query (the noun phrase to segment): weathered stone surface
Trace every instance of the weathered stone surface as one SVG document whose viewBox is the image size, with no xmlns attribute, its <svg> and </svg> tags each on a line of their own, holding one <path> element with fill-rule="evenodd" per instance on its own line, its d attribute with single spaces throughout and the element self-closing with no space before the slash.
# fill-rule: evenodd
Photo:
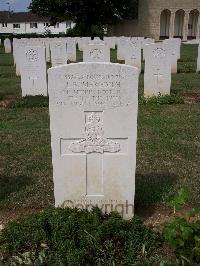
<svg viewBox="0 0 200 266">
<path fill-rule="evenodd" d="M 44 47 L 30 46 L 22 48 L 21 49 L 21 53 L 20 58 L 21 62 L 20 66 L 21 80 L 22 96 L 31 95 L 42 95 L 47 96 L 47 87 L 46 70 L 45 49 Z"/>
<path fill-rule="evenodd" d="M 145 62 L 144 83 L 144 95 L 147 96 L 154 96 L 152 95 L 158 96 L 159 94 L 163 95 L 168 94 L 170 94 L 171 78 L 171 63 L 170 50 L 165 46 L 161 44 L 153 44 L 151 45 L 147 45 L 145 49 Z"/>
<path fill-rule="evenodd" d="M 163 44 L 167 46 L 167 50 L 168 49 L 170 50 L 171 58 L 171 72 L 175 74 L 176 72 L 177 74 L 177 63 L 178 59 L 180 59 L 181 40 L 182 39 L 176 38 L 169 38 L 171 39 L 167 39 L 163 41 Z"/>
<path fill-rule="evenodd" d="M 76 42 L 75 38 L 67 38 L 67 59 L 74 62 L 76 61 Z"/>
<path fill-rule="evenodd" d="M 109 49 L 115 49 L 116 44 L 117 40 L 117 38 L 115 37 L 104 37 L 104 42 L 107 43 L 105 44 L 111 48 Z"/>
<path fill-rule="evenodd" d="M 61 40 L 57 39 L 58 40 L 54 39 L 50 42 L 50 44 L 51 60 L 52 66 L 57 66 L 65 64 L 67 64 L 67 46 L 66 41 Z"/>
<path fill-rule="evenodd" d="M 90 37 L 82 37 L 78 39 L 78 49 L 81 51 L 83 51 L 84 46 L 90 44 L 88 43 L 92 40 L 91 39 Z"/>
<path fill-rule="evenodd" d="M 117 59 L 120 60 L 124 60 L 125 58 L 125 53 L 124 55 L 125 51 L 125 48 L 127 44 L 127 39 L 129 38 L 125 37 L 119 37 L 117 40 Z"/>
<path fill-rule="evenodd" d="M 6 38 L 4 41 L 5 53 L 11 53 L 12 51 L 12 47 L 10 39 Z"/>
<path fill-rule="evenodd" d="M 56 206 L 67 206 L 83 208 L 89 208 L 97 205 L 104 212 L 109 212 L 113 210 L 119 211 L 125 218 L 131 218 L 133 214 L 135 182 L 136 146 L 137 126 L 138 92 L 138 70 L 134 67 L 117 64 L 103 63 L 78 63 L 52 68 L 48 70 L 49 80 L 49 88 L 51 140 L 54 182 L 55 202 Z"/>
<path fill-rule="evenodd" d="M 83 62 L 110 62 L 110 48 L 107 46 L 103 44 L 87 44 L 89 45 L 85 45 L 83 49 Z"/>
<path fill-rule="evenodd" d="M 142 40 L 139 38 L 131 38 L 127 40 L 127 43 L 124 52 L 125 63 L 126 65 L 130 65 L 138 68 L 140 74 L 141 70 L 141 58 L 142 44 Z"/>
</svg>

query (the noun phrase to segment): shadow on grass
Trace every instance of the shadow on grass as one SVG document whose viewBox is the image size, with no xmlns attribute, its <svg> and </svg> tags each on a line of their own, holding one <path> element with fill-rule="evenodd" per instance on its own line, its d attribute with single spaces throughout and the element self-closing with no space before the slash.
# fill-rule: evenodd
<svg viewBox="0 0 200 266">
<path fill-rule="evenodd" d="M 25 186 L 29 185 L 33 182 L 32 178 L 25 176 L 8 176 L 4 175 L 6 176 L 0 176 L 0 201 L 2 201 L 6 199 L 8 197 L 13 193 L 15 193 L 24 189 Z"/>
<path fill-rule="evenodd" d="M 169 173 L 162 173 L 158 174 L 150 173 L 146 175 L 140 175 L 136 174 L 136 184 L 135 205 L 136 211 L 141 209 L 142 207 L 147 206 L 155 205 L 156 203 L 160 203 L 164 201 L 174 188 L 177 179 L 175 175 L 169 175 Z"/>
<path fill-rule="evenodd" d="M 26 108 L 43 107 L 48 107 L 49 103 L 48 101 L 48 97 L 37 95 L 39 96 L 27 96 L 22 98 L 18 98 L 11 106 L 11 108 Z"/>
</svg>

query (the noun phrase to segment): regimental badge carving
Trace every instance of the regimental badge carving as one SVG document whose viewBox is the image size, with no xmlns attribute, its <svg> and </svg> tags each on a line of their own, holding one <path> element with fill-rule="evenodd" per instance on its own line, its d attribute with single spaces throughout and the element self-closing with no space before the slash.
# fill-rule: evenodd
<svg viewBox="0 0 200 266">
<path fill-rule="evenodd" d="M 96 48 L 97 49 L 92 49 L 94 50 L 90 51 L 90 57 L 94 59 L 100 59 L 102 56 L 102 51 L 101 50 Z"/>
<path fill-rule="evenodd" d="M 157 49 L 153 50 L 153 56 L 156 58 L 161 58 L 165 57 L 165 50 L 162 48 L 155 48 Z"/>
<path fill-rule="evenodd" d="M 59 43 L 55 43 L 55 48 L 59 48 L 58 47 L 60 48 L 62 46 L 61 43 L 57 42 Z"/>
<path fill-rule="evenodd" d="M 130 40 L 131 44 L 134 48 L 137 48 L 137 42 L 134 40 Z"/>
<path fill-rule="evenodd" d="M 120 144 L 112 140 L 107 139 L 104 137 L 103 124 L 100 115 L 97 113 L 93 112 L 87 117 L 86 121 L 87 119 L 85 126 L 85 139 L 71 143 L 69 147 L 69 150 L 75 153 L 79 153 L 84 152 L 87 154 L 92 153 L 99 153 L 103 154 L 105 152 L 115 153 L 120 151 Z"/>
<path fill-rule="evenodd" d="M 31 62 L 33 62 L 38 61 L 39 57 L 38 55 L 38 51 L 33 49 L 31 49 L 27 51 L 26 56 L 27 60 Z"/>
</svg>

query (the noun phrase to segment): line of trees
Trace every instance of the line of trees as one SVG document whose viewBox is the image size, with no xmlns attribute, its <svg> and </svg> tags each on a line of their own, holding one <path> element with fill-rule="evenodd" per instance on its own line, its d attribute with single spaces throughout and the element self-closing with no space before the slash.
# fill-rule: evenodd
<svg viewBox="0 0 200 266">
<path fill-rule="evenodd" d="M 40 16 L 46 16 L 50 18 L 52 24 L 63 21 L 70 20 L 77 24 L 74 29 L 75 35 L 82 36 L 104 36 L 104 29 L 111 25 L 121 22 L 128 19 L 132 19 L 137 17 L 138 4 L 138 0 L 32 0 L 32 1 L 29 7 L 30 11 Z"/>
</svg>

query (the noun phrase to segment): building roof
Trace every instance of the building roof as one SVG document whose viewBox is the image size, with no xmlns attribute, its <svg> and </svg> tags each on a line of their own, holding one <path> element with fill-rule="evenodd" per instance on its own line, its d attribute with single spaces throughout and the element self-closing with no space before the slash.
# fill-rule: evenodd
<svg viewBox="0 0 200 266">
<path fill-rule="evenodd" d="M 6 11 L 0 11 L 0 23 L 12 23 L 29 22 L 48 22 L 51 20 L 47 17 L 39 17 L 38 15 L 28 12 L 19 12 L 15 13 Z"/>
</svg>

